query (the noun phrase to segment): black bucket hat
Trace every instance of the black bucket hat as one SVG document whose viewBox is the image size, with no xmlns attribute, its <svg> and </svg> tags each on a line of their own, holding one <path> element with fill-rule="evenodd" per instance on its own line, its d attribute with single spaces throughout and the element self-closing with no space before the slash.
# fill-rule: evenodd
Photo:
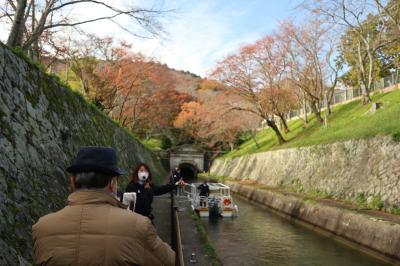
<svg viewBox="0 0 400 266">
<path fill-rule="evenodd" d="M 82 172 L 91 172 L 89 171 L 100 172 L 105 174 L 109 174 L 113 176 L 119 176 L 125 173 L 122 169 L 117 168 L 117 157 L 116 152 L 113 148 L 105 147 L 97 147 L 93 146 L 91 147 L 81 147 L 75 159 L 73 164 L 66 169 L 69 173 L 74 174 Z"/>
</svg>

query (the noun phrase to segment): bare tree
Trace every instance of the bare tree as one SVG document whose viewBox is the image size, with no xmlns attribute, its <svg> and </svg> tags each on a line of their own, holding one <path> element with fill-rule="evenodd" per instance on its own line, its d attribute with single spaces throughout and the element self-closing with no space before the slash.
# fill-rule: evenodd
<svg viewBox="0 0 400 266">
<path fill-rule="evenodd" d="M 381 48 L 388 44 L 388 40 L 384 38 L 388 21 L 383 17 L 381 10 L 375 10 L 370 0 L 342 0 L 338 1 L 320 0 L 314 0 L 312 1 L 306 1 L 304 6 L 310 10 L 330 20 L 334 25 L 343 27 L 347 31 L 353 33 L 357 43 L 358 72 L 360 81 L 363 86 L 363 103 L 365 104 L 371 101 L 370 95 L 375 77 L 377 53 Z M 380 8 L 383 8 L 382 2 L 378 0 Z M 363 53 L 365 50 L 366 56 Z"/>
<path fill-rule="evenodd" d="M 14 47 L 19 46 L 26 50 L 36 44 L 44 31 L 62 27 L 73 27 L 88 23 L 104 20 L 109 20 L 119 25 L 120 27 L 134 35 L 141 36 L 131 31 L 118 23 L 115 19 L 123 16 L 127 17 L 138 24 L 141 28 L 145 30 L 153 36 L 159 33 L 161 28 L 158 17 L 169 11 L 158 8 L 142 8 L 128 5 L 129 1 L 125 1 L 127 8 L 119 8 L 111 4 L 105 0 L 72 0 L 68 1 L 60 0 L 49 0 L 41 1 L 29 0 L 7 0 L 1 9 L 8 10 L 5 6 L 6 5 L 12 9 L 14 13 L 8 12 L 4 12 L 3 16 L 9 17 L 12 22 L 12 25 L 8 36 L 7 45 Z M 78 21 L 68 18 L 67 11 L 73 8 L 78 8 L 84 4 L 89 5 L 94 9 L 100 7 L 107 10 L 109 14 L 95 17 Z"/>
<path fill-rule="evenodd" d="M 330 62 L 333 51 L 333 45 L 330 41 L 328 29 L 323 24 L 320 20 L 312 20 L 303 25 L 294 27 L 293 23 L 287 22 L 281 24 L 282 31 L 281 36 L 281 40 L 286 43 L 287 52 L 291 62 L 289 69 L 291 81 L 301 90 L 311 109 L 315 115 L 318 122 L 322 124 L 323 120 L 321 114 L 324 99 L 328 92 L 332 94 L 337 82 L 337 69 L 332 73 L 333 68 Z M 329 80 L 334 75 L 334 79 L 331 83 Z"/>
</svg>

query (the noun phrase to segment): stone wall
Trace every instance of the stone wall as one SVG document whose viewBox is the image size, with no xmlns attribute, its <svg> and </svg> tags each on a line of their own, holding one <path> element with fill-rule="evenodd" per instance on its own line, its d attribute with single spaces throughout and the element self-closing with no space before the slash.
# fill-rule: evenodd
<svg viewBox="0 0 400 266">
<path fill-rule="evenodd" d="M 227 176 L 237 179 L 249 179 L 271 186 L 291 186 L 300 191 L 317 191 L 341 198 L 354 200 L 358 193 L 363 193 L 370 201 L 373 196 L 379 196 L 386 205 L 400 205 L 400 143 L 396 142 L 390 137 L 382 136 L 363 140 L 353 140 L 331 144 L 299 148 L 294 148 L 260 153 L 229 159 L 223 159 L 215 160 L 211 169 L 211 174 L 219 176 Z"/>
<path fill-rule="evenodd" d="M 31 260 L 31 226 L 41 216 L 63 207 L 69 191 L 69 180 L 65 169 L 71 162 L 80 146 L 98 145 L 115 147 L 118 151 L 120 166 L 130 172 L 132 167 L 142 161 L 148 163 L 159 180 L 166 174 L 157 158 L 128 133 L 95 108 L 87 103 L 84 99 L 62 85 L 53 78 L 42 72 L 38 68 L 22 59 L 0 43 L 0 201 L 0 265 L 20 265 L 28 264 Z M 126 176 L 120 179 L 122 184 L 126 184 L 130 178 Z"/>
</svg>

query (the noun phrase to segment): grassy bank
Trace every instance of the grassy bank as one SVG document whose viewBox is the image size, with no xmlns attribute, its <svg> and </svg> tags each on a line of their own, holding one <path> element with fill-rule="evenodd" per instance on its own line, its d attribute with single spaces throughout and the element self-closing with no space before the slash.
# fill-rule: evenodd
<svg viewBox="0 0 400 266">
<path fill-rule="evenodd" d="M 320 125 L 316 120 L 314 116 L 310 116 L 310 121 L 306 127 L 301 119 L 289 121 L 289 125 L 290 133 L 283 134 L 288 143 L 279 145 L 275 136 L 271 129 L 264 129 L 259 132 L 256 137 L 260 145 L 258 147 L 253 139 L 249 140 L 236 149 L 221 157 L 224 158 L 235 157 L 253 153 L 294 147 L 298 147 L 330 143 L 352 139 L 361 139 L 381 135 L 391 135 L 396 139 L 400 139 L 400 122 L 399 118 L 400 110 L 400 90 L 396 90 L 391 92 L 375 94 L 372 98 L 374 102 L 378 102 L 383 104 L 382 108 L 378 109 L 374 114 L 367 111 L 371 108 L 371 104 L 364 105 L 358 100 L 349 103 L 336 106 L 333 108 L 333 112 L 328 118 L 328 126 L 326 127 Z"/>
<path fill-rule="evenodd" d="M 141 139 L 140 141 L 144 146 L 153 151 L 158 151 L 163 150 L 162 147 L 162 140 L 160 139 L 154 138 L 150 138 L 148 139 Z"/>
<path fill-rule="evenodd" d="M 222 266 L 222 263 L 219 258 L 208 237 L 208 235 L 201 220 L 195 211 L 191 210 L 191 217 L 195 224 L 197 230 L 199 234 L 201 240 L 203 244 L 203 247 L 205 252 L 209 257 L 211 262 L 213 266 Z"/>
</svg>

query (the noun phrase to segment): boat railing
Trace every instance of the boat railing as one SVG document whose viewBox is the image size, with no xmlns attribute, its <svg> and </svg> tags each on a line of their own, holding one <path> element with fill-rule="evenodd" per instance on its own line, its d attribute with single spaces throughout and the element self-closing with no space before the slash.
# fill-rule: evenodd
<svg viewBox="0 0 400 266">
<path fill-rule="evenodd" d="M 184 184 L 183 186 L 178 188 L 177 192 L 177 196 L 192 197 L 192 195 L 196 193 L 196 188 L 191 184 Z"/>
<path fill-rule="evenodd" d="M 208 208 L 208 198 L 204 196 L 196 196 L 193 198 L 193 202 L 195 207 Z"/>
</svg>

